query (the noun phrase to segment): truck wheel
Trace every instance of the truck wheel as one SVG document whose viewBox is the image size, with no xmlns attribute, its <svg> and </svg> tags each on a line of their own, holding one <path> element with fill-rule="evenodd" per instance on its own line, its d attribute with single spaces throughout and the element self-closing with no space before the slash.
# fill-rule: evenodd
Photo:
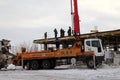
<svg viewBox="0 0 120 80">
<path fill-rule="evenodd" d="M 88 62 L 87 60 L 87 67 L 92 69 L 93 67 L 94 69 L 94 61 L 93 60 L 89 60 Z"/>
<path fill-rule="evenodd" d="M 48 60 L 43 60 L 42 63 L 42 68 L 45 69 L 50 69 L 51 67 L 51 62 Z"/>
<path fill-rule="evenodd" d="M 30 67 L 32 70 L 36 70 L 39 69 L 39 62 L 37 61 L 31 61 L 30 63 Z"/>
</svg>

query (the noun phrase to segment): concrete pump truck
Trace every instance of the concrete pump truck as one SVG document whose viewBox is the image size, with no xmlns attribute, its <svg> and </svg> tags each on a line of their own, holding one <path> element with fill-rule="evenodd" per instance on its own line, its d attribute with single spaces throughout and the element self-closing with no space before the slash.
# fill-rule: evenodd
<svg viewBox="0 0 120 80">
<path fill-rule="evenodd" d="M 89 69 L 90 68 L 94 68 L 94 64 L 95 65 L 101 64 L 104 59 L 104 53 L 102 45 L 101 40 L 96 38 L 94 39 L 85 39 L 83 43 L 81 40 L 80 35 L 80 28 L 78 12 L 77 0 L 71 0 L 71 11 L 73 26 L 74 36 L 70 36 L 62 37 L 63 38 L 58 37 L 60 45 L 64 46 L 67 45 L 67 47 L 66 48 L 58 49 L 60 48 L 55 49 L 51 48 L 48 47 L 49 43 L 51 46 L 51 44 L 55 45 L 56 38 L 41 39 L 35 40 L 34 39 L 33 43 L 38 44 L 43 44 L 45 46 L 45 50 L 34 52 L 26 52 L 26 49 L 24 48 L 22 48 L 22 53 L 17 53 L 16 57 L 13 58 L 13 60 L 14 64 L 18 65 L 22 65 L 24 69 L 26 65 L 27 69 L 33 69 L 31 70 L 42 69 L 51 69 L 55 68 L 58 64 L 61 65 L 67 63 L 65 64 L 70 64 L 75 61 L 81 61 L 87 65 Z M 74 4 L 74 12 L 72 7 Z M 62 63 L 63 62 L 65 63 Z"/>
</svg>

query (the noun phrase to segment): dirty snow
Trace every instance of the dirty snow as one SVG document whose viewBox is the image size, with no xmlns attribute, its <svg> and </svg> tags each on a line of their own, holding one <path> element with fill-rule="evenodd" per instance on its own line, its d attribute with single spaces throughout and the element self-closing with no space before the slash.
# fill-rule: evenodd
<svg viewBox="0 0 120 80">
<path fill-rule="evenodd" d="M 104 65 L 103 67 L 95 70 L 93 69 L 81 68 L 76 69 L 62 68 L 57 68 L 53 70 L 24 70 L 20 67 L 16 67 L 16 70 L 10 70 L 4 71 L 0 71 L 0 80 L 120 80 L 120 68 L 119 66 L 115 67 L 117 66 L 108 66 Z"/>
<path fill-rule="evenodd" d="M 8 64 L 7 69 L 10 70 L 15 70 L 16 69 L 15 65 L 11 64 Z"/>
</svg>

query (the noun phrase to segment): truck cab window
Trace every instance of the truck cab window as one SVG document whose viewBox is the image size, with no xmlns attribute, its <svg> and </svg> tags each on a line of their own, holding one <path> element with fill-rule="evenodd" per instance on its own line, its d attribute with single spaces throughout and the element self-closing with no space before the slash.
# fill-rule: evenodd
<svg viewBox="0 0 120 80">
<path fill-rule="evenodd" d="M 97 39 L 97 41 L 92 41 L 92 47 L 97 47 L 98 48 L 98 52 L 99 52 L 103 51 L 101 49 L 100 43 Z"/>
<path fill-rule="evenodd" d="M 98 40 L 96 41 L 92 41 L 92 46 L 95 47 L 100 47 L 100 44 Z"/>
<path fill-rule="evenodd" d="M 89 46 L 90 46 L 90 41 L 86 41 L 86 45 Z"/>
</svg>

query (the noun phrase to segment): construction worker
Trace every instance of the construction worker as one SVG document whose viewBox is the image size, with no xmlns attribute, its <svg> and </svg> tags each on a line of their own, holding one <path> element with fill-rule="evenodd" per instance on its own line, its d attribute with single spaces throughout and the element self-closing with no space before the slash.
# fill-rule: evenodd
<svg viewBox="0 0 120 80">
<path fill-rule="evenodd" d="M 57 36 L 55 39 L 56 49 L 59 49 L 60 41 L 59 43 L 59 38 Z"/>
<path fill-rule="evenodd" d="M 65 32 L 61 27 L 60 32 L 60 37 L 64 37 L 65 33 Z"/>
<path fill-rule="evenodd" d="M 47 39 L 47 32 L 45 32 L 44 35 L 45 39 Z"/>
<path fill-rule="evenodd" d="M 63 35 L 62 33 L 63 37 L 65 36 L 65 32 L 63 28 Z"/>
<path fill-rule="evenodd" d="M 56 38 L 58 33 L 56 27 L 54 30 L 55 38 Z"/>
<path fill-rule="evenodd" d="M 67 34 L 68 32 L 68 36 L 71 36 L 71 27 L 69 27 Z"/>
<path fill-rule="evenodd" d="M 62 27 L 60 30 L 60 37 L 62 37 Z"/>
</svg>

